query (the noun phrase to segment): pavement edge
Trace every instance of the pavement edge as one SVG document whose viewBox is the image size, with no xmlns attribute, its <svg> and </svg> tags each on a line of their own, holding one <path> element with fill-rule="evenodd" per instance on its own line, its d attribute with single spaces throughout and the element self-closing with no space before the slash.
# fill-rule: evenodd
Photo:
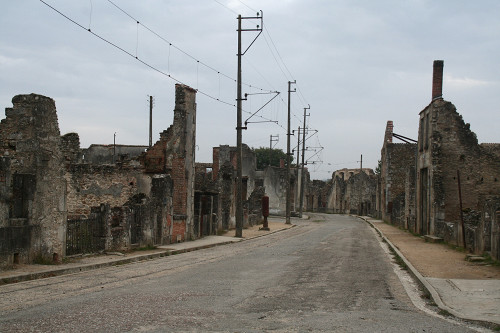
<svg viewBox="0 0 500 333">
<path fill-rule="evenodd" d="M 381 230 L 377 228 L 374 224 L 367 219 L 360 216 L 356 216 L 367 223 L 378 232 L 381 237 L 391 248 L 404 262 L 409 269 L 410 274 L 414 277 L 430 296 L 439 309 L 443 310 L 449 313 L 458 318 L 459 318 L 474 322 L 478 324 L 483 324 L 498 326 L 497 324 L 490 322 L 470 317 L 462 313 L 458 312 L 451 308 L 446 305 L 442 300 L 439 294 L 435 289 L 406 258 L 392 242 L 385 236 Z"/>
<path fill-rule="evenodd" d="M 14 283 L 23 282 L 40 279 L 72 274 L 108 267 L 128 264 L 141 261 L 157 259 L 163 257 L 184 253 L 210 248 L 218 246 L 236 243 L 235 241 L 224 242 L 204 245 L 175 250 L 166 250 L 153 253 L 126 258 L 118 259 L 100 263 L 92 264 L 87 264 L 65 268 L 59 268 L 49 269 L 34 273 L 30 273 L 8 276 L 0 278 L 0 286 Z M 292 227 L 283 229 L 279 229 L 266 234 L 256 236 L 246 239 L 242 237 L 241 241 L 262 237 L 281 231 L 290 229 L 297 225 L 292 225 Z"/>
</svg>

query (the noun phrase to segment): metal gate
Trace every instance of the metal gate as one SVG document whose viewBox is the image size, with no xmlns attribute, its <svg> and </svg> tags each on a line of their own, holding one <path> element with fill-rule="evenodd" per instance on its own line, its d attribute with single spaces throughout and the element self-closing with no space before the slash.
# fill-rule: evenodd
<svg viewBox="0 0 500 333">
<path fill-rule="evenodd" d="M 105 240 L 104 229 L 99 218 L 95 217 L 87 219 L 73 219 L 67 221 L 66 248 L 66 255 L 70 255 L 94 253 L 104 250 L 105 246 Z"/>
</svg>

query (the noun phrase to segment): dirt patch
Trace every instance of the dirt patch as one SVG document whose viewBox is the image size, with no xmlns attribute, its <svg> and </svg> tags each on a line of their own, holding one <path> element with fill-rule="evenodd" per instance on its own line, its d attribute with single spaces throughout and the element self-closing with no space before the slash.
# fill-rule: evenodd
<svg viewBox="0 0 500 333">
<path fill-rule="evenodd" d="M 500 279 L 500 267 L 471 262 L 465 260 L 466 253 L 455 250 L 445 244 L 427 242 L 421 237 L 415 236 L 408 232 L 382 222 L 371 221 L 401 252 L 422 275 L 426 277 L 442 278 L 447 279 Z"/>
</svg>

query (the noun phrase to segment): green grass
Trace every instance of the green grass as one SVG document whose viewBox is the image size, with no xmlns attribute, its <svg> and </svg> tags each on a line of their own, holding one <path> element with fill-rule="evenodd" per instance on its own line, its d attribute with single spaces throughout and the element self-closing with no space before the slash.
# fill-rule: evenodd
<svg viewBox="0 0 500 333">
<path fill-rule="evenodd" d="M 452 314 L 446 310 L 442 309 L 441 308 L 438 312 L 439 315 L 448 317 L 451 316 L 452 316 Z"/>
<path fill-rule="evenodd" d="M 494 259 L 488 254 L 486 253 L 487 254 L 483 254 L 483 256 L 485 259 L 484 264 L 493 266 L 500 267 L 500 261 L 498 261 Z"/>
<path fill-rule="evenodd" d="M 40 255 L 36 257 L 35 257 L 33 261 L 33 264 L 42 265 L 56 265 L 57 263 L 52 260 L 47 258 Z"/>
<path fill-rule="evenodd" d="M 149 244 L 143 247 L 135 248 L 134 251 L 145 251 L 157 249 L 157 246 L 151 245 L 153 244 Z"/>
<path fill-rule="evenodd" d="M 395 260 L 398 265 L 404 270 L 408 270 L 408 267 L 402 258 L 390 247 L 389 248 L 389 249 Z"/>
</svg>

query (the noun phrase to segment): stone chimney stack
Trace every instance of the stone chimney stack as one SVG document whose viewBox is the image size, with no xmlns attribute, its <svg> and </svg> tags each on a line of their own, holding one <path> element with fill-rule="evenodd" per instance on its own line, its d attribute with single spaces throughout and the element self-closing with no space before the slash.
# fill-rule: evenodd
<svg viewBox="0 0 500 333">
<path fill-rule="evenodd" d="M 387 122 L 385 134 L 385 137 L 384 142 L 387 143 L 392 143 L 393 133 L 393 121 L 390 120 L 388 121 Z"/>
<path fill-rule="evenodd" d="M 432 95 L 432 100 L 439 99 L 437 98 L 442 98 L 443 75 L 444 60 L 435 60 L 433 64 L 433 74 Z"/>
</svg>

